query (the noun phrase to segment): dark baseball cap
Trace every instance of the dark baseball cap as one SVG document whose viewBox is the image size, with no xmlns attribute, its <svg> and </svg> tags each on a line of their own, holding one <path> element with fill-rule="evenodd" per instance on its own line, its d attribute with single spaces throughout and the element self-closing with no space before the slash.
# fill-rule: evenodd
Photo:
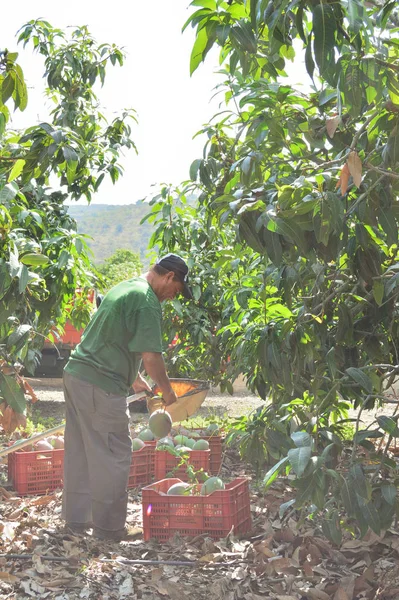
<svg viewBox="0 0 399 600">
<path fill-rule="evenodd" d="M 187 299 L 193 299 L 193 295 L 191 290 L 188 284 L 188 275 L 189 269 L 185 261 L 179 256 L 172 253 L 170 253 L 158 259 L 156 264 L 165 269 L 174 273 L 183 285 L 183 289 L 182 294 Z"/>
</svg>

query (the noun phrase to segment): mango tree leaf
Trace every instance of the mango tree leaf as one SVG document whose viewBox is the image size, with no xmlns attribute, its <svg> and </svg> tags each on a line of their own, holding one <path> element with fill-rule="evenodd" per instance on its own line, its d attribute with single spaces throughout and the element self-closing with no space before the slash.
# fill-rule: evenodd
<svg viewBox="0 0 399 600">
<path fill-rule="evenodd" d="M 288 457 L 284 457 L 270 469 L 269 470 L 266 474 L 263 480 L 263 484 L 266 488 L 267 487 L 275 480 L 282 468 L 288 460 Z"/>
<path fill-rule="evenodd" d="M 372 502 L 366 502 L 364 498 L 358 496 L 358 501 L 360 509 L 369 527 L 379 536 L 381 529 L 381 524 L 378 512 Z"/>
<path fill-rule="evenodd" d="M 208 36 L 205 26 L 198 32 L 192 51 L 190 61 L 190 75 L 192 75 L 199 65 L 203 59 L 203 53 L 207 45 L 208 41 Z"/>
<path fill-rule="evenodd" d="M 381 488 L 382 495 L 388 504 L 393 505 L 395 504 L 397 497 L 397 487 L 391 484 L 383 484 Z"/>
<path fill-rule="evenodd" d="M 334 54 L 336 23 L 334 12 L 329 4 L 321 3 L 313 7 L 313 24 L 314 46 L 314 54 L 319 70 L 321 76 L 325 76 L 328 69 L 334 61 Z"/>
<path fill-rule="evenodd" d="M 399 437 L 399 429 L 395 420 L 390 417 L 383 415 L 381 415 L 377 417 L 377 421 L 380 427 L 386 432 L 390 435 L 394 437 Z"/>
<path fill-rule="evenodd" d="M 26 161 L 22 159 L 18 159 L 15 163 L 9 175 L 8 180 L 9 182 L 14 180 L 15 179 L 20 175 L 22 171 Z"/>
<path fill-rule="evenodd" d="M 298 448 L 301 447 L 311 447 L 312 443 L 312 439 L 311 437 L 307 432 L 303 431 L 296 431 L 298 432 L 293 432 L 290 437 L 294 442 L 294 443 Z"/>
<path fill-rule="evenodd" d="M 353 367 L 346 368 L 346 373 L 363 388 L 369 393 L 371 393 L 373 389 L 372 381 L 363 371 L 357 368 Z"/>
<path fill-rule="evenodd" d="M 288 458 L 291 464 L 293 469 L 299 478 L 303 474 L 310 460 L 311 456 L 311 449 L 308 445 L 303 447 L 296 448 L 288 451 Z"/>
<path fill-rule="evenodd" d="M 0 372 L 0 390 L 2 395 L 4 399 L 11 408 L 17 413 L 23 414 L 26 409 L 26 403 L 25 396 L 23 391 L 13 376 L 5 375 Z"/>
<path fill-rule="evenodd" d="M 368 501 L 371 499 L 372 488 L 369 482 L 366 478 L 364 474 L 363 470 L 360 465 L 356 464 L 350 468 L 349 474 L 351 482 L 355 491 L 357 496 L 362 498 Z"/>
</svg>

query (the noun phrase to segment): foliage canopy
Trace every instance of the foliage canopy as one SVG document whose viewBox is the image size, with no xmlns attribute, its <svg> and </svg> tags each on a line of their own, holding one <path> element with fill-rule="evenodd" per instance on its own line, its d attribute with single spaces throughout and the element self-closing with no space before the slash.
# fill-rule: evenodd
<svg viewBox="0 0 399 600">
<path fill-rule="evenodd" d="M 77 233 L 75 221 L 70 217 L 64 204 L 66 198 L 77 199 L 85 196 L 89 201 L 107 175 L 115 182 L 123 171 L 117 160 L 122 149 L 132 147 L 130 120 L 134 116 L 132 111 L 126 111 L 109 123 L 100 111 L 98 98 L 92 89 L 97 82 L 103 84 L 108 64 L 123 64 L 123 52 L 113 44 L 98 45 L 85 27 L 74 28 L 68 38 L 65 33 L 42 20 L 28 22 L 20 31 L 19 41 L 31 46 L 44 57 L 47 96 L 53 104 L 50 122 L 35 124 L 23 131 L 14 131 L 9 127 L 10 106 L 23 111 L 27 105 L 27 91 L 22 71 L 17 62 L 18 54 L 5 50 L 0 53 L 0 364 L 0 394 L 5 402 L 1 407 L 8 412 L 2 423 L 6 430 L 15 428 L 15 413 L 24 413 L 25 403 L 18 372 L 22 365 L 32 373 L 40 357 L 40 349 L 55 324 L 62 326 L 68 316 L 79 327 L 88 321 L 91 306 L 86 304 L 87 293 L 75 295 L 76 290 L 92 288 L 97 280 L 88 252 L 85 236 Z"/>
<path fill-rule="evenodd" d="M 159 225 L 153 241 L 169 251 L 180 247 L 191 257 L 194 273 L 203 286 L 197 297 L 201 307 L 194 313 L 202 323 L 191 350 L 181 349 L 180 364 L 196 363 L 201 352 L 207 361 L 212 352 L 217 365 L 229 359 L 226 374 L 232 380 L 241 370 L 253 391 L 273 402 L 242 427 L 258 434 L 245 437 L 261 464 L 270 453 L 276 460 L 283 448 L 289 452 L 266 478 L 269 484 L 281 469 L 292 468 L 298 477 L 297 507 L 310 503 L 322 509 L 328 489 L 337 489 L 338 505 L 332 505 L 326 519 L 326 529 L 340 536 L 337 507 L 342 501 L 350 518 L 355 516 L 363 534 L 369 525 L 377 532 L 391 520 L 396 506 L 377 477 L 382 466 L 391 468 L 386 452 L 377 458 L 378 467 L 370 482 L 353 452 L 347 478 L 335 477 L 333 456 L 343 450 L 337 435 L 350 406 L 359 407 L 354 444 L 374 449 L 368 438 L 388 434 L 388 445 L 398 432 L 395 419 L 379 421 L 375 430 L 359 431 L 362 411 L 387 400 L 386 394 L 399 372 L 398 323 L 399 263 L 398 259 L 399 69 L 398 14 L 396 2 L 366 3 L 355 0 L 328 2 L 321 0 L 245 1 L 193 0 L 194 11 L 184 27 L 193 26 L 197 35 L 189 64 L 193 73 L 215 45 L 220 48 L 220 68 L 225 80 L 219 87 L 221 110 L 202 131 L 208 136 L 203 157 L 194 161 L 190 172 L 191 182 L 172 192 L 166 186 L 152 204 L 152 219 Z M 309 93 L 291 86 L 285 71 L 287 62 L 302 58 L 309 76 Z M 195 188 L 199 194 L 198 209 L 190 219 L 184 207 L 184 195 Z M 216 321 L 218 343 L 209 336 Z"/>
</svg>

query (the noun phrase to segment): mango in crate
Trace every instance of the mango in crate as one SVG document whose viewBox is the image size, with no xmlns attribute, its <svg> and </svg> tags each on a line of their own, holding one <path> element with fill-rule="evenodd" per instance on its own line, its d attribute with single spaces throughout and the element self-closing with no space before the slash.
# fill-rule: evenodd
<svg viewBox="0 0 399 600">
<path fill-rule="evenodd" d="M 208 441 L 201 439 L 195 442 L 192 448 L 194 450 L 207 450 L 209 449 L 209 445 Z"/>
<path fill-rule="evenodd" d="M 200 492 L 202 496 L 206 496 L 217 490 L 223 490 L 225 489 L 225 485 L 221 478 L 217 477 L 209 477 L 203 484 L 201 488 Z"/>
<path fill-rule="evenodd" d="M 139 438 L 134 438 L 132 441 L 132 449 L 133 451 L 137 451 L 144 447 L 145 445 L 144 441 Z"/>
<path fill-rule="evenodd" d="M 171 486 L 168 491 L 166 495 L 188 495 L 192 486 L 191 485 L 187 483 L 181 482 L 182 483 L 177 483 Z"/>
<path fill-rule="evenodd" d="M 158 448 L 163 448 L 167 447 L 174 448 L 174 444 L 172 438 L 168 437 L 163 437 L 158 440 L 156 446 Z"/>
<path fill-rule="evenodd" d="M 34 450 L 43 452 L 46 451 L 53 450 L 53 446 L 45 439 L 41 439 L 43 440 L 40 440 L 34 444 Z"/>
<path fill-rule="evenodd" d="M 154 435 L 151 429 L 145 428 L 147 429 L 143 429 L 138 435 L 138 438 L 142 440 L 143 441 L 153 441 L 154 439 Z"/>
</svg>

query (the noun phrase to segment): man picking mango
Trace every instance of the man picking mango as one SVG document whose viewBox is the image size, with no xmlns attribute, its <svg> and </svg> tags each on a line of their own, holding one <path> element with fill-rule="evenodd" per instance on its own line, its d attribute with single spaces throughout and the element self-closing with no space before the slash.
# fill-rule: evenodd
<svg viewBox="0 0 399 600">
<path fill-rule="evenodd" d="M 187 280 L 188 266 L 182 258 L 174 254 L 168 254 L 162 258 L 145 274 L 120 283 L 106 294 L 84 333 L 80 342 L 73 352 L 64 370 L 64 391 L 66 410 L 63 517 L 71 530 L 81 534 L 93 526 L 93 535 L 101 539 L 121 540 L 129 534 L 125 526 L 127 511 L 127 486 L 132 455 L 127 398 L 132 385 L 135 392 L 152 390 L 139 371 L 141 361 L 147 374 L 160 387 L 166 405 L 176 402 L 176 396 L 171 386 L 162 355 L 161 302 L 174 298 L 180 293 L 191 300 L 192 296 Z"/>
</svg>

